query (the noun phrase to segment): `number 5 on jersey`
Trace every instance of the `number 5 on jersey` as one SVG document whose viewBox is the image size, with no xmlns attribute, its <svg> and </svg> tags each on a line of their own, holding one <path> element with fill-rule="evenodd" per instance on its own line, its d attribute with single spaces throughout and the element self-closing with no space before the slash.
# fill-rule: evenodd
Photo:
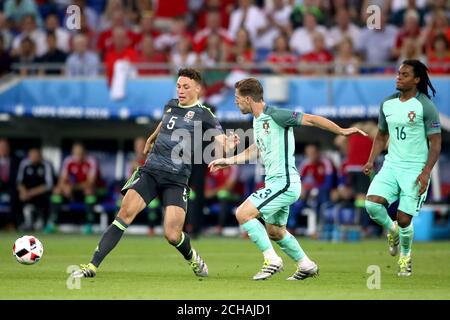
<svg viewBox="0 0 450 320">
<path fill-rule="evenodd" d="M 175 124 L 175 120 L 179 117 L 173 116 L 172 116 L 169 121 L 167 125 L 167 127 L 169 130 L 173 129 L 173 128 Z"/>
</svg>

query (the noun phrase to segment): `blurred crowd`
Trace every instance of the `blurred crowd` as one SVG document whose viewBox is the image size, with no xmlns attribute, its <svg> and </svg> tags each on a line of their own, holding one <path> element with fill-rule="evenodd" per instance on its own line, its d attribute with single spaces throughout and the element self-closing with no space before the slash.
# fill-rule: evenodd
<svg viewBox="0 0 450 320">
<path fill-rule="evenodd" d="M 398 62 L 407 59 L 418 59 L 428 64 L 432 74 L 450 74 L 450 68 L 450 8 L 448 0 L 155 0 L 0 0 L 0 75 L 12 71 L 23 75 L 34 74 L 64 74 L 69 77 L 76 76 L 90 77 L 105 72 L 110 83 L 116 60 L 126 60 L 137 66 L 140 75 L 168 74 L 179 67 L 196 66 L 229 70 L 250 65 L 253 72 L 292 74 L 329 74 L 352 75 L 360 73 L 393 73 Z M 67 28 L 69 16 L 65 9 L 73 3 L 81 9 L 79 25 L 76 29 Z M 382 11 L 379 17 L 374 16 L 377 11 L 366 10 L 371 5 L 377 5 Z M 34 63 L 41 63 L 40 67 L 30 67 Z M 368 25 L 377 27 L 371 30 Z"/>
</svg>

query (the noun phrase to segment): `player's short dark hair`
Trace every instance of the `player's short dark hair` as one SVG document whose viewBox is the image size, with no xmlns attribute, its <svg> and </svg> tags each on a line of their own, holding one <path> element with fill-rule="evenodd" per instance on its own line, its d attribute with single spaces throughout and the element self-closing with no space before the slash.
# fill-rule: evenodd
<svg viewBox="0 0 450 320">
<path fill-rule="evenodd" d="M 245 97 L 250 96 L 255 102 L 259 102 L 263 101 L 263 95 L 264 93 L 263 88 L 261 84 L 257 79 L 253 78 L 247 78 L 236 82 L 235 87 L 239 92 L 239 94 Z"/>
<path fill-rule="evenodd" d="M 202 78 L 200 72 L 192 68 L 183 68 L 178 70 L 178 77 L 182 77 L 180 76 L 186 77 L 195 81 L 199 84 L 201 85 L 202 83 Z"/>
</svg>

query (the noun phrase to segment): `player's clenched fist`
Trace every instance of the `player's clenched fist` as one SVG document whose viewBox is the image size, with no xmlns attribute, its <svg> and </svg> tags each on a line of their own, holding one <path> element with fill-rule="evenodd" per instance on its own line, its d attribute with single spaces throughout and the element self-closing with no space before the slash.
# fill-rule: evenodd
<svg viewBox="0 0 450 320">
<path fill-rule="evenodd" d="M 369 162 L 365 164 L 363 168 L 363 172 L 364 174 L 369 176 L 369 174 L 370 176 L 373 170 L 373 162 Z"/>
</svg>

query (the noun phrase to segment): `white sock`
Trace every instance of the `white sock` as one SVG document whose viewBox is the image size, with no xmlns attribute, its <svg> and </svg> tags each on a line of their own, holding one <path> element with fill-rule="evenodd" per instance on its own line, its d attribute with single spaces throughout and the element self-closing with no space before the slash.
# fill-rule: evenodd
<svg viewBox="0 0 450 320">
<path fill-rule="evenodd" d="M 310 260 L 308 256 L 305 255 L 303 258 L 298 261 L 298 265 L 303 268 L 307 268 L 315 264 Z"/>
<path fill-rule="evenodd" d="M 277 254 L 273 248 L 270 248 L 263 252 L 264 258 L 269 260 L 270 261 L 279 260 L 281 259 Z"/>
<path fill-rule="evenodd" d="M 400 257 L 410 257 L 411 255 L 411 251 L 410 251 L 406 254 L 402 254 L 400 251 Z"/>
</svg>

